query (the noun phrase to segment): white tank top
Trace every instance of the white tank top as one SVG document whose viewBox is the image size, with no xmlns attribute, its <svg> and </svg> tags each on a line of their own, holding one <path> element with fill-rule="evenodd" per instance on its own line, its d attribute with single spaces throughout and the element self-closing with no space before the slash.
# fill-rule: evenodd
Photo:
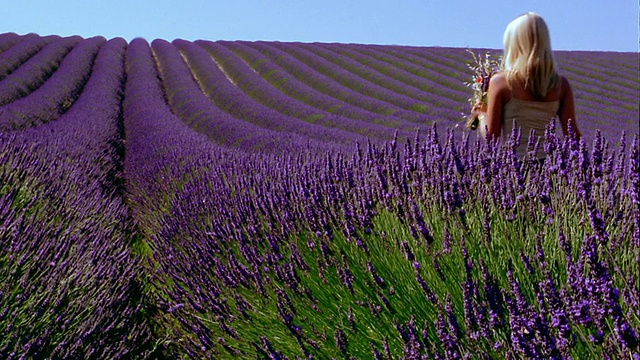
<svg viewBox="0 0 640 360">
<path fill-rule="evenodd" d="M 503 108 L 503 120 L 502 133 L 503 141 L 507 141 L 511 134 L 515 120 L 516 124 L 521 130 L 521 138 L 520 143 L 517 149 L 517 153 L 521 157 L 525 155 L 527 151 L 527 146 L 530 130 L 535 130 L 535 136 L 540 137 L 544 136 L 545 129 L 552 119 L 557 116 L 560 104 L 559 100 L 546 102 L 517 99 L 512 97 Z M 543 148 L 541 146 L 538 151 L 539 157 Z"/>
</svg>

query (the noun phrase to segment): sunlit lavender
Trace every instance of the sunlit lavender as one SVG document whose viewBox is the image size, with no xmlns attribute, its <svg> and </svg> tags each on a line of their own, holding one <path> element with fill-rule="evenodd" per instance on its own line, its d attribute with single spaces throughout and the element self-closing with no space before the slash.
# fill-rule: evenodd
<svg viewBox="0 0 640 360">
<path fill-rule="evenodd" d="M 514 131 L 507 141 L 487 142 L 463 127 L 471 90 L 463 84 L 470 77 L 467 49 L 347 44 L 188 40 L 105 39 L 5 33 L 0 36 L 0 359 L 640 359 L 640 167 L 638 115 L 640 72 L 636 53 L 556 52 L 560 70 L 573 84 L 581 138 L 563 134 L 552 120 L 543 137 L 528 141 L 528 155 L 520 159 L 515 151 L 522 135 Z"/>
</svg>

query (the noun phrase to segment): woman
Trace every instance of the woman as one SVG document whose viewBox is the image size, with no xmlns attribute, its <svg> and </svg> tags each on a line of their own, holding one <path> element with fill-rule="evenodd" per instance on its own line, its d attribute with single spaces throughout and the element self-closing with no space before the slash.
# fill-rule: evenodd
<svg viewBox="0 0 640 360">
<path fill-rule="evenodd" d="M 504 49 L 502 71 L 494 75 L 490 81 L 487 94 L 487 108 L 483 109 L 479 104 L 474 107 L 474 114 L 485 112 L 484 121 L 479 124 L 483 136 L 487 134 L 492 138 L 508 138 L 513 130 L 514 122 L 521 130 L 521 140 L 517 149 L 518 155 L 523 156 L 527 153 L 528 138 L 531 130 L 535 130 L 535 136 L 543 136 L 546 125 L 556 116 L 559 120 L 564 134 L 568 135 L 568 127 L 572 127 L 573 132 L 580 138 L 580 134 L 575 121 L 574 99 L 571 87 L 567 79 L 557 73 L 552 52 L 549 31 L 543 19 L 535 13 L 526 13 L 513 20 L 507 27 L 504 34 Z"/>
</svg>

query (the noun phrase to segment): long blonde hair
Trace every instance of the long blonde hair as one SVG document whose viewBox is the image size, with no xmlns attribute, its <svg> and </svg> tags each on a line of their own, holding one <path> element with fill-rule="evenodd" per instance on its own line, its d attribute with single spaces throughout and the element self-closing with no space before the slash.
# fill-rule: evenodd
<svg viewBox="0 0 640 360">
<path fill-rule="evenodd" d="M 538 14 L 530 12 L 522 15 L 512 21 L 507 27 L 504 33 L 504 50 L 502 67 L 506 74 L 508 84 L 511 86 L 515 80 L 521 81 L 525 89 L 531 93 L 535 98 L 542 99 L 546 94 L 560 83 L 560 77 L 557 71 L 551 47 L 551 42 L 548 28 L 544 20 Z"/>
</svg>

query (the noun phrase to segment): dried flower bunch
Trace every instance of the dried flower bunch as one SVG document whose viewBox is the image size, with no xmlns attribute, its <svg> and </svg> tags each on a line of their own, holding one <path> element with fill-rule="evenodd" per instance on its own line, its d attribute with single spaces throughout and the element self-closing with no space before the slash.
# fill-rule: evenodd
<svg viewBox="0 0 640 360">
<path fill-rule="evenodd" d="M 465 82 L 465 84 L 473 89 L 473 96 L 468 100 L 473 108 L 476 104 L 480 104 L 483 111 L 486 111 L 487 103 L 487 93 L 491 77 L 500 70 L 502 61 L 501 56 L 497 59 L 491 57 L 491 53 L 487 52 L 483 56 L 475 53 L 467 48 L 467 50 L 473 57 L 473 62 L 467 65 L 473 72 L 471 82 Z M 467 117 L 466 125 L 467 129 L 476 130 L 479 124 L 479 117 L 473 114 Z"/>
</svg>

